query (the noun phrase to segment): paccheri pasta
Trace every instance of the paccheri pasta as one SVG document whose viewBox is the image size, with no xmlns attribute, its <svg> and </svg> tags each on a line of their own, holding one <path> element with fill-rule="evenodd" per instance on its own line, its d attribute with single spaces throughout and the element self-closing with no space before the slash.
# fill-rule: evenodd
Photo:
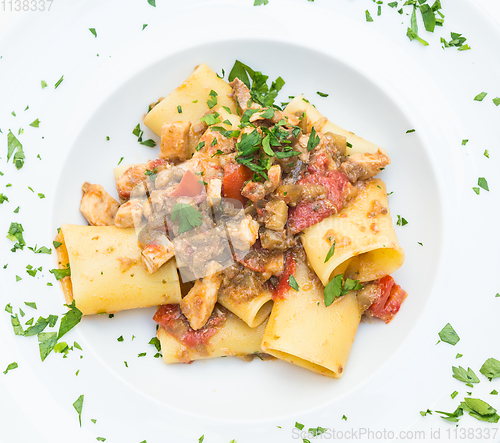
<svg viewBox="0 0 500 443">
<path fill-rule="evenodd" d="M 200 64 L 186 81 L 165 98 L 152 105 L 143 122 L 161 139 L 159 157 L 146 163 L 115 168 L 117 200 L 99 185 L 84 183 L 80 209 L 91 226 L 63 225 L 57 238 L 60 269 L 70 268 L 72 273 L 61 280 L 68 304 L 72 301 L 86 315 L 158 305 L 154 318 L 165 364 L 225 356 L 271 356 L 337 379 L 343 374 L 360 319 L 365 314 L 391 322 L 407 295 L 389 275 L 403 264 L 404 254 L 394 231 L 384 182 L 374 177 L 391 162 L 385 150 L 341 128 L 324 118 L 302 95 L 295 98 L 283 109 L 273 103 L 284 82 L 280 77 L 268 87 L 266 77 L 237 60 L 229 76 L 230 84 L 219 77 L 206 64 Z"/>
</svg>

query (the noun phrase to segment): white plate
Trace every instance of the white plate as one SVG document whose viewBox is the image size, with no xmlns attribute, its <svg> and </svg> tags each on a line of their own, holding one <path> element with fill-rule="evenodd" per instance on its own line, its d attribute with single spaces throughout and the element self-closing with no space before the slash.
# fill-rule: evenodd
<svg viewBox="0 0 500 443">
<path fill-rule="evenodd" d="M 310 427 L 404 431 L 439 429 L 444 440 L 450 427 L 437 417 L 423 419 L 418 412 L 430 408 L 453 410 L 456 405 L 448 394 L 463 387 L 450 376 L 456 352 L 466 355 L 458 364 L 474 366 L 475 372 L 494 350 L 492 331 L 486 325 L 495 318 L 494 284 L 480 276 L 494 269 L 493 263 L 482 263 L 482 273 L 476 263 L 483 256 L 499 261 L 488 249 L 499 243 L 487 221 L 482 231 L 470 235 L 478 209 L 494 218 L 498 209 L 491 209 L 498 180 L 493 174 L 496 152 L 483 141 L 494 133 L 486 122 L 493 122 L 499 111 L 490 103 L 473 103 L 472 98 L 488 86 L 494 95 L 494 73 L 499 64 L 489 66 L 491 73 L 471 72 L 478 85 L 442 81 L 457 65 L 466 73 L 470 63 L 482 64 L 486 54 L 442 52 L 435 38 L 428 49 L 409 42 L 387 7 L 380 19 L 389 23 L 389 29 L 365 22 L 359 7 L 289 3 L 273 0 L 264 8 L 230 2 L 187 2 L 182 5 L 122 6 L 118 3 L 60 6 L 43 17 L 43 28 L 50 31 L 36 47 L 52 42 L 59 47 L 33 55 L 33 67 L 22 61 L 15 50 L 30 54 L 29 37 L 37 34 L 39 15 L 22 16 L 3 37 L 11 45 L 1 61 L 8 71 L 2 84 L 13 84 L 1 110 L 8 124 L 1 129 L 24 127 L 21 137 L 28 158 L 22 171 L 3 166 L 0 189 L 11 201 L 1 206 L 1 229 L 6 232 L 11 221 L 23 222 L 27 244 L 49 245 L 60 223 L 84 223 L 78 209 L 82 181 L 97 182 L 113 191 L 112 170 L 122 156 L 127 164 L 155 158 L 158 152 L 137 144 L 131 132 L 151 102 L 173 90 L 201 61 L 226 75 L 237 58 L 275 79 L 279 74 L 287 81 L 281 99 L 303 92 L 323 113 L 338 124 L 381 145 L 389 152 L 393 163 L 380 176 L 387 182 L 394 221 L 399 213 L 410 223 L 396 232 L 406 253 L 406 263 L 394 276 L 410 295 L 392 324 L 363 323 L 359 329 L 343 379 L 331 380 L 278 361 L 245 363 L 233 358 L 166 367 L 147 343 L 156 331 L 151 309 L 119 313 L 112 319 L 105 317 L 86 318 L 66 339 L 71 344 L 75 339 L 84 349 L 70 353 L 67 359 L 53 353 L 41 364 L 35 339 L 14 337 L 7 313 L 0 325 L 3 338 L 0 367 L 16 360 L 20 367 L 0 378 L 1 410 L 7 422 L 24 424 L 0 429 L 4 441 L 93 441 L 100 436 L 112 442 L 196 441 L 204 433 L 206 441 L 287 441 L 300 437 L 292 429 L 296 420 Z M 55 259 L 23 252 L 1 254 L 10 265 L 2 273 L 1 300 L 29 312 L 23 301 L 37 301 L 38 309 L 32 316 L 63 313 L 61 289 L 44 286 Z M 448 10 L 457 23 L 474 14 L 482 21 L 482 33 L 499 37 L 482 16 L 464 1 Z M 434 347 L 438 332 L 450 320 L 463 340 L 454 348 L 442 343 Z M 471 191 L 479 176 L 487 176 L 492 191 L 478 196 Z M 81 430 L 72 404 L 80 394 L 85 394 Z M 27 263 L 44 267 L 43 278 L 34 279 L 25 273 Z M 42 123 L 37 131 L 27 125 L 37 117 Z M 55 92 L 52 86 L 63 73 L 64 81 Z M 481 154 L 485 145 L 492 153 L 489 161 Z M 120 7 L 123 21 L 110 20 Z M 2 252 L 12 247 L 8 239 L 1 241 Z M 471 420 L 465 424 L 479 428 L 488 426 Z M 71 27 L 63 28 L 58 21 L 63 16 Z M 88 27 L 96 27 L 97 40 L 89 32 Z M 481 352 L 477 345 L 480 336 L 481 345 L 491 344 Z M 467 148 L 460 145 L 465 137 L 471 140 Z M 330 93 L 327 99 L 318 96 L 317 91 Z M 42 78 L 51 86 L 41 91 Z M 44 192 L 47 198 L 39 201 L 37 193 Z M 484 304 L 470 304 L 470 296 Z M 18 216 L 11 213 L 20 204 Z"/>
</svg>

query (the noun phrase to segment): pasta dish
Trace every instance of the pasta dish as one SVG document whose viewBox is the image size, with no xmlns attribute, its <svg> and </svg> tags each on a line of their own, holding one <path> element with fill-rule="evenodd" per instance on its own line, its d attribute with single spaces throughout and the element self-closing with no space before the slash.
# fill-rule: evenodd
<svg viewBox="0 0 500 443">
<path fill-rule="evenodd" d="M 144 164 L 120 165 L 114 170 L 117 194 L 116 200 L 98 184 L 84 183 L 80 209 L 89 225 L 62 225 L 57 236 L 59 269 L 67 271 L 61 281 L 67 302 L 72 303 L 85 315 L 116 312 L 127 309 L 158 306 L 154 319 L 165 364 L 228 356 L 277 358 L 333 378 L 341 378 L 362 316 L 376 317 L 389 324 L 408 294 L 390 277 L 404 262 L 404 253 L 398 242 L 391 217 L 385 183 L 375 176 L 391 162 L 385 150 L 330 122 L 302 95 L 279 107 L 274 102 L 284 82 L 280 77 L 268 87 L 267 77 L 237 60 L 227 82 L 202 63 L 186 81 L 167 96 L 150 105 L 143 123 L 160 138 L 159 157 Z M 140 125 L 133 132 L 142 141 Z"/>
</svg>

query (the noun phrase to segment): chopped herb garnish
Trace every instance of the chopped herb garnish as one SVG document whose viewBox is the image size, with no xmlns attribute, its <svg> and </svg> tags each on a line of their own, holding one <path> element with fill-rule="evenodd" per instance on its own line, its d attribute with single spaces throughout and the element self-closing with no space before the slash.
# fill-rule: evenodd
<svg viewBox="0 0 500 443">
<path fill-rule="evenodd" d="M 483 92 L 479 94 L 474 97 L 474 100 L 477 101 L 481 101 L 485 98 L 487 94 L 486 92 Z"/>
<path fill-rule="evenodd" d="M 148 4 L 149 4 L 154 7 L 156 7 L 156 3 L 155 0 L 147 0 Z"/>
<path fill-rule="evenodd" d="M 404 225 L 408 224 L 407 220 L 399 215 L 396 217 L 398 217 L 397 224 L 399 226 L 406 226 Z"/>
<path fill-rule="evenodd" d="M 454 378 L 465 383 L 479 383 L 480 381 L 474 372 L 471 368 L 468 368 L 468 370 L 466 370 L 460 366 L 458 368 L 456 367 L 452 367 L 453 373 L 453 378 Z"/>
<path fill-rule="evenodd" d="M 84 399 L 84 395 L 83 394 L 78 397 L 78 398 L 73 404 L 74 409 L 77 411 L 79 418 L 80 428 L 81 426 L 81 417 Z M 147 0 L 150 1 L 152 0 Z"/>
<path fill-rule="evenodd" d="M 324 93 L 317 91 L 317 94 L 322 97 L 328 97 L 329 95 L 328 93 Z"/>
<path fill-rule="evenodd" d="M 18 170 L 22 168 L 24 164 L 25 157 L 22 144 L 19 141 L 14 135 L 11 130 L 9 130 L 8 137 L 8 144 L 7 163 L 14 153 L 13 162 Z"/>
<path fill-rule="evenodd" d="M 68 264 L 68 267 L 64 269 L 52 269 L 48 271 L 53 274 L 57 280 L 60 280 L 66 277 L 72 276 L 71 275 L 71 271 Z"/>
<path fill-rule="evenodd" d="M 8 197 L 6 196 L 2 193 L 0 193 L 0 204 L 2 204 L 6 201 L 9 202 Z"/>
<path fill-rule="evenodd" d="M 334 254 L 335 250 L 336 241 L 334 241 L 329 250 L 325 258 L 324 264 L 325 263 L 327 263 L 331 258 Z"/>
<path fill-rule="evenodd" d="M 144 30 L 148 25 L 149 24 L 143 24 L 142 30 Z"/>
<path fill-rule="evenodd" d="M 209 109 L 211 109 L 215 106 L 217 105 L 217 97 L 218 95 L 216 91 L 212 90 L 209 92 L 210 98 L 207 102 Z"/>
<path fill-rule="evenodd" d="M 299 286 L 294 276 L 292 275 L 290 275 L 289 278 L 289 286 L 296 291 L 299 291 Z"/>
<path fill-rule="evenodd" d="M 42 89 L 46 88 L 47 87 L 47 83 L 43 80 L 42 79 L 41 84 Z"/>
<path fill-rule="evenodd" d="M 415 129 L 410 129 L 405 132 L 407 133 L 411 133 L 415 132 Z"/>
<path fill-rule="evenodd" d="M 182 109 L 181 105 L 178 105 L 177 107 L 177 111 L 180 115 L 182 113 Z"/>
<path fill-rule="evenodd" d="M 8 365 L 5 371 L 3 371 L 3 374 L 7 374 L 8 372 L 17 368 L 18 368 L 18 364 L 15 362 L 13 362 Z"/>
<path fill-rule="evenodd" d="M 500 377 L 500 361 L 494 358 L 490 358 L 485 361 L 485 362 L 480 369 L 480 373 L 481 373 L 491 381 L 492 379 Z"/>
<path fill-rule="evenodd" d="M 429 409 L 425 410 L 427 411 L 420 411 L 420 415 L 424 417 L 428 415 L 432 415 L 432 411 Z"/>
<path fill-rule="evenodd" d="M 485 157 L 489 158 L 489 151 L 487 150 L 485 150 L 483 154 Z"/>
<path fill-rule="evenodd" d="M 120 165 L 124 158 L 125 157 L 121 157 L 117 165 Z"/>
<path fill-rule="evenodd" d="M 205 141 L 200 142 L 196 147 L 195 150 L 198 151 L 202 149 L 205 145 Z"/>
<path fill-rule="evenodd" d="M 497 98 L 492 99 L 493 103 L 497 106 L 499 106 L 500 104 L 500 97 L 495 97 Z"/>
<path fill-rule="evenodd" d="M 370 13 L 367 9 L 365 12 L 365 17 L 367 22 L 373 22 L 373 18 L 372 18 Z"/>
<path fill-rule="evenodd" d="M 480 193 L 480 188 L 476 187 L 474 187 L 472 188 L 477 195 L 481 194 Z"/>
<path fill-rule="evenodd" d="M 303 424 L 296 422 L 295 424 L 295 428 L 300 429 L 298 430 L 303 430 L 304 426 Z"/>
<path fill-rule="evenodd" d="M 488 183 L 484 177 L 480 177 L 478 180 L 478 186 L 487 191 L 489 191 Z"/>
<path fill-rule="evenodd" d="M 308 140 L 307 147 L 308 152 L 311 152 L 320 142 L 320 138 L 316 133 L 314 126 L 313 126 Z"/>
<path fill-rule="evenodd" d="M 150 139 L 149 139 L 145 141 L 141 141 L 140 144 L 151 148 L 156 146 L 156 142 L 154 140 Z"/>
<path fill-rule="evenodd" d="M 462 145 L 465 146 L 469 141 L 469 139 L 463 139 L 462 141 Z"/>
<path fill-rule="evenodd" d="M 199 120 L 202 122 L 204 122 L 209 126 L 216 124 L 216 123 L 220 123 L 220 114 L 216 112 L 215 113 L 211 113 L 204 116 Z"/>
<path fill-rule="evenodd" d="M 69 308 L 69 311 L 65 313 L 61 320 L 57 339 L 59 339 L 63 336 L 68 332 L 80 322 L 83 314 L 76 306 L 74 299 L 70 305 L 64 305 Z"/>
<path fill-rule="evenodd" d="M 12 222 L 8 231 L 7 238 L 12 241 L 16 242 L 14 246 L 10 251 L 14 252 L 18 249 L 23 249 L 23 248 L 26 244 L 24 240 L 22 232 L 24 231 L 22 225 L 18 223 L 14 222 Z"/>
<path fill-rule="evenodd" d="M 54 87 L 56 88 L 54 89 L 57 89 L 59 85 L 63 82 L 64 76 L 63 74 L 61 77 L 56 83 Z"/>
<path fill-rule="evenodd" d="M 439 336 L 442 341 L 448 343 L 452 345 L 456 345 L 460 339 L 458 335 L 450 323 L 449 323 L 444 326 L 444 328 L 439 332 Z"/>
<path fill-rule="evenodd" d="M 254 6 L 265 5 L 267 5 L 269 2 L 269 0 L 254 0 Z"/>
<path fill-rule="evenodd" d="M 46 357 L 50 354 L 57 342 L 57 332 L 42 332 L 38 334 L 39 349 L 41 360 L 44 361 Z"/>
<path fill-rule="evenodd" d="M 335 299 L 345 295 L 349 292 L 353 290 L 359 290 L 363 288 L 363 287 L 358 280 L 354 280 L 347 278 L 344 283 L 344 274 L 338 274 L 329 282 L 325 288 L 324 295 L 325 306 L 327 307 L 333 303 Z"/>
<path fill-rule="evenodd" d="M 174 223 L 178 222 L 179 226 L 179 234 L 189 231 L 202 225 L 203 215 L 196 209 L 192 206 L 188 204 L 180 203 L 176 203 L 173 210 L 171 217 L 171 221 Z"/>
<path fill-rule="evenodd" d="M 89 28 L 89 31 L 93 34 L 95 38 L 97 37 L 97 33 L 95 29 L 96 28 Z"/>
<path fill-rule="evenodd" d="M 39 126 L 40 122 L 38 118 L 35 120 L 31 123 L 30 122 L 30 126 L 37 128 L 39 128 Z"/>
</svg>

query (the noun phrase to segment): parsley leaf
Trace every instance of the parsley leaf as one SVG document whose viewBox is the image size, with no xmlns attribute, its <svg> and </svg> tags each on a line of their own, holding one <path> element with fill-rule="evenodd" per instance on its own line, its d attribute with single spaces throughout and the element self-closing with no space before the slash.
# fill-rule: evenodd
<svg viewBox="0 0 500 443">
<path fill-rule="evenodd" d="M 480 373 L 487 377 L 490 381 L 494 378 L 496 378 L 500 377 L 500 361 L 493 358 L 488 358 L 485 362 L 480 369 Z"/>
<path fill-rule="evenodd" d="M 338 274 L 329 282 L 325 288 L 324 294 L 324 298 L 325 306 L 327 307 L 333 303 L 335 299 L 345 295 L 350 291 L 355 290 L 359 290 L 363 288 L 363 287 L 358 280 L 354 280 L 347 278 L 344 283 L 344 274 Z"/>
<path fill-rule="evenodd" d="M 398 214 L 398 219 L 396 224 L 399 226 L 406 226 L 404 225 L 408 224 L 407 220 L 399 215 Z"/>
<path fill-rule="evenodd" d="M 68 268 L 62 269 L 52 269 L 48 271 L 53 274 L 55 276 L 56 280 L 60 280 L 66 277 L 72 276 L 71 275 L 71 271 L 68 265 Z"/>
<path fill-rule="evenodd" d="M 9 129 L 8 138 L 8 144 L 7 163 L 14 153 L 13 162 L 18 170 L 22 168 L 24 164 L 25 157 L 22 144 L 19 141 Z"/>
<path fill-rule="evenodd" d="M 478 186 L 487 191 L 489 191 L 488 183 L 484 177 L 480 177 L 479 179 L 478 177 Z"/>
<path fill-rule="evenodd" d="M 373 18 L 372 18 L 370 13 L 367 9 L 365 12 L 365 17 L 367 22 L 373 22 Z"/>
<path fill-rule="evenodd" d="M 57 89 L 59 85 L 63 82 L 64 78 L 64 75 L 61 76 L 61 77 L 56 83 L 54 87 L 56 88 L 54 89 Z"/>
<path fill-rule="evenodd" d="M 289 278 L 288 283 L 289 281 L 289 286 L 293 289 L 298 292 L 299 290 L 299 286 L 294 276 L 292 275 L 290 275 Z"/>
<path fill-rule="evenodd" d="M 17 368 L 18 368 L 18 364 L 15 362 L 13 362 L 8 365 L 5 371 L 3 371 L 3 374 L 7 374 L 8 372 Z"/>
<path fill-rule="evenodd" d="M 95 38 L 97 37 L 97 33 L 95 29 L 96 28 L 89 28 L 89 31 L 93 34 Z"/>
<path fill-rule="evenodd" d="M 487 94 L 486 92 L 483 92 L 479 94 L 474 97 L 474 100 L 477 101 L 481 101 L 485 98 Z"/>
<path fill-rule="evenodd" d="M 24 231 L 22 225 L 18 223 L 14 222 L 12 222 L 8 231 L 7 238 L 12 241 L 16 242 L 14 246 L 10 251 L 14 252 L 18 249 L 24 250 L 23 249 L 23 247 L 27 245 L 26 244 L 24 240 L 22 232 Z"/>
<path fill-rule="evenodd" d="M 493 103 L 497 106 L 499 106 L 500 104 L 500 97 L 495 97 L 497 98 L 492 99 Z"/>
<path fill-rule="evenodd" d="M 201 226 L 202 222 L 203 216 L 197 209 L 188 204 L 180 203 L 176 203 L 171 216 L 171 221 L 175 224 L 178 220 L 179 228 L 179 234 L 189 231 L 197 227 Z"/>
<path fill-rule="evenodd" d="M 308 152 L 311 152 L 320 142 L 320 138 L 316 133 L 314 126 L 313 126 L 308 140 L 307 147 Z"/>
<path fill-rule="evenodd" d="M 156 7 L 156 3 L 155 0 L 147 0 L 147 1 L 151 6 Z"/>
<path fill-rule="evenodd" d="M 204 116 L 199 119 L 201 120 L 199 121 L 204 122 L 209 126 L 213 125 L 217 123 L 220 123 L 220 114 L 216 112 L 215 113 L 211 113 Z"/>
<path fill-rule="evenodd" d="M 330 95 L 327 93 L 322 93 L 324 92 L 317 91 L 317 94 L 322 97 L 327 97 Z"/>
<path fill-rule="evenodd" d="M 269 2 L 269 0 L 254 0 L 254 6 L 265 5 L 267 5 Z"/>
<path fill-rule="evenodd" d="M 68 332 L 80 322 L 83 314 L 76 306 L 74 299 L 70 305 L 64 305 L 69 308 L 69 311 L 65 313 L 61 320 L 58 334 L 57 339 L 59 339 Z"/>
<path fill-rule="evenodd" d="M 334 254 L 335 250 L 336 241 L 334 241 L 329 250 L 325 258 L 324 264 L 325 263 L 327 263 L 331 258 Z"/>
<path fill-rule="evenodd" d="M 43 80 L 41 80 L 41 85 L 42 89 L 46 88 L 47 87 L 47 83 Z"/>
<path fill-rule="evenodd" d="M 39 128 L 39 126 L 40 122 L 38 118 L 35 120 L 31 123 L 30 122 L 30 126 L 37 128 Z"/>
<path fill-rule="evenodd" d="M 211 98 L 207 101 L 207 104 L 210 110 L 211 109 L 217 105 L 218 101 L 217 102 L 217 97 L 218 95 L 216 91 L 212 90 L 211 90 L 209 94 Z"/>
<path fill-rule="evenodd" d="M 2 193 L 0 193 L 0 204 L 2 204 L 6 201 L 9 202 L 8 197 L 6 196 Z"/>
<path fill-rule="evenodd" d="M 154 140 L 150 139 L 147 140 L 142 142 L 140 142 L 140 144 L 151 148 L 156 146 L 156 142 Z"/>
<path fill-rule="evenodd" d="M 468 370 L 466 370 L 460 366 L 458 368 L 453 366 L 452 368 L 453 372 L 453 378 L 454 378 L 465 383 L 479 383 L 480 381 L 474 372 L 471 368 L 468 368 Z"/>
<path fill-rule="evenodd" d="M 427 46 L 428 46 L 428 42 L 427 42 L 418 36 L 419 35 L 410 28 L 407 28 L 407 37 L 411 40 L 409 41 L 415 40 L 419 41 L 422 45 Z"/>
<path fill-rule="evenodd" d="M 460 339 L 458 335 L 449 322 L 439 333 L 439 336 L 442 341 L 448 343 L 452 345 L 456 345 Z"/>
<path fill-rule="evenodd" d="M 53 349 L 57 342 L 57 332 L 40 332 L 38 336 L 39 347 L 41 360 L 44 361 Z"/>
<path fill-rule="evenodd" d="M 74 409 L 77 411 L 79 418 L 80 428 L 81 426 L 81 417 L 84 399 L 84 395 L 83 394 L 78 397 L 78 398 L 73 404 Z M 148 2 L 150 1 L 152 0 L 148 0 Z"/>
</svg>

